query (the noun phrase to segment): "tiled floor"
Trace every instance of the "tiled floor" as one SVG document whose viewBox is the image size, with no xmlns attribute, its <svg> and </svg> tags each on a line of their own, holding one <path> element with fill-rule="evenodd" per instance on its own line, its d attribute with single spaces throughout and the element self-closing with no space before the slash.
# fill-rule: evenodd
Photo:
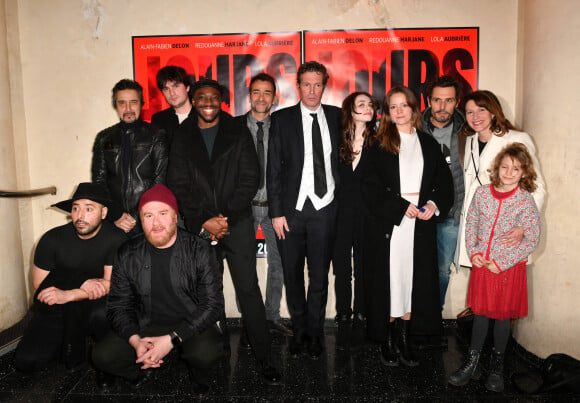
<svg viewBox="0 0 580 403">
<path fill-rule="evenodd" d="M 461 362 L 466 346 L 465 337 L 453 322 L 447 323 L 445 329 L 449 342 L 447 350 L 439 349 L 424 350 L 419 353 L 421 365 L 415 368 L 388 368 L 382 365 L 377 357 L 379 346 L 369 343 L 356 353 L 350 354 L 335 351 L 336 328 L 329 321 L 325 330 L 326 351 L 320 360 L 314 361 L 307 358 L 293 359 L 288 356 L 285 338 L 278 336 L 273 337 L 273 349 L 275 362 L 283 372 L 284 384 L 279 386 L 264 386 L 257 375 L 252 354 L 238 347 L 239 329 L 236 322 L 232 320 L 231 357 L 220 362 L 212 371 L 210 379 L 211 392 L 201 400 L 220 402 L 259 402 L 278 401 L 289 402 L 370 401 L 481 402 L 485 401 L 550 402 L 565 402 L 580 401 L 580 396 L 565 392 L 553 392 L 548 395 L 530 397 L 519 394 L 508 381 L 504 394 L 495 394 L 486 390 L 482 381 L 472 381 L 467 387 L 457 388 L 447 385 L 446 378 Z M 184 365 L 174 358 L 163 370 L 158 370 L 151 381 L 138 390 L 133 389 L 123 381 L 116 382 L 108 392 L 103 393 L 96 388 L 94 371 L 88 367 L 71 373 L 60 366 L 29 377 L 15 371 L 12 365 L 13 352 L 0 357 L 0 401 L 29 402 L 184 402 L 197 400 L 189 391 L 189 384 Z M 526 369 L 527 364 L 510 348 L 507 368 L 508 374 Z"/>
</svg>

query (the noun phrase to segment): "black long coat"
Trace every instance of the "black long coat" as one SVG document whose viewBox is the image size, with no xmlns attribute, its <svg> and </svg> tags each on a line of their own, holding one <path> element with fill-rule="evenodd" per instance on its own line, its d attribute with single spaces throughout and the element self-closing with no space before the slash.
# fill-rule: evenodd
<svg viewBox="0 0 580 403">
<path fill-rule="evenodd" d="M 390 239 L 394 225 L 400 224 L 410 203 L 400 196 L 399 156 L 388 151 L 375 142 L 369 151 L 367 174 L 362 187 L 364 200 L 370 213 L 366 220 L 364 270 L 368 333 L 370 338 L 380 342 L 386 339 L 388 322 L 390 315 L 390 300 L 389 267 Z M 441 332 L 441 314 L 439 302 L 439 291 L 437 257 L 436 228 L 437 217 L 433 216 L 429 221 L 416 220 L 414 239 L 414 255 L 411 328 L 412 334 L 437 334 Z M 439 217 L 446 217 L 453 202 L 453 184 L 451 174 L 437 143 L 433 138 L 422 132 L 418 132 L 424 163 L 419 199 L 419 206 L 423 206 L 430 200 L 436 204 L 440 212 Z"/>
<path fill-rule="evenodd" d="M 219 130 L 216 137 L 211 159 L 209 155 L 197 123 L 197 117 L 193 115 L 186 119 L 175 132 L 169 158 L 167 177 L 167 185 L 174 193 L 177 199 L 180 211 L 183 214 L 187 230 L 198 233 L 204 222 L 220 213 L 227 217 L 229 225 L 233 225 L 242 218 L 252 216 L 251 203 L 259 186 L 259 164 L 253 140 L 248 128 L 222 110 L 219 118 Z"/>
</svg>

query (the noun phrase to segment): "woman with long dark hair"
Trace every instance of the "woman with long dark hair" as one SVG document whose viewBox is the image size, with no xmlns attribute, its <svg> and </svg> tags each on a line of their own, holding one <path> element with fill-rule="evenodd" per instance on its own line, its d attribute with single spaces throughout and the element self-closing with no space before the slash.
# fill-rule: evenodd
<svg viewBox="0 0 580 403">
<path fill-rule="evenodd" d="M 365 323 L 364 292 L 362 273 L 363 202 L 361 192 L 361 181 L 363 177 L 368 147 L 374 138 L 378 101 L 367 92 L 355 92 L 346 97 L 342 106 L 342 137 L 339 152 L 339 162 L 340 186 L 337 192 L 338 211 L 335 243 L 332 262 L 335 276 L 336 318 L 338 324 L 337 349 L 342 350 L 349 348 L 355 349 L 360 346 L 364 338 Z M 353 259 L 354 261 L 354 303 L 351 304 L 352 297 Z"/>
<path fill-rule="evenodd" d="M 402 86 L 395 86 L 387 93 L 383 113 L 377 133 L 377 140 L 369 150 L 368 175 L 363 186 L 363 195 L 370 213 L 365 230 L 365 290 L 367 298 L 367 324 L 369 337 L 382 343 L 380 358 L 386 366 L 398 366 L 400 361 L 407 366 L 418 366 L 418 361 L 410 347 L 408 337 L 410 331 L 419 335 L 430 335 L 442 333 L 439 295 L 435 217 L 445 217 L 453 202 L 453 186 L 451 174 L 437 143 L 432 137 L 420 131 L 421 116 L 416 97 L 410 89 Z"/>
</svg>

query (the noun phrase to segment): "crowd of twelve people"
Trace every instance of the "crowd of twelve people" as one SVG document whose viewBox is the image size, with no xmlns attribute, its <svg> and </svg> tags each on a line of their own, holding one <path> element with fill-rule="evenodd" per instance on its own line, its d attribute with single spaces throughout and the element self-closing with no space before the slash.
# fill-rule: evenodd
<svg viewBox="0 0 580 403">
<path fill-rule="evenodd" d="M 436 77 L 427 88 L 429 106 L 422 114 L 416 94 L 405 86 L 395 86 L 386 93 L 383 106 L 368 92 L 354 92 L 345 98 L 341 109 L 321 102 L 329 77 L 324 64 L 307 61 L 297 71 L 298 104 L 272 112 L 276 103 L 276 81 L 264 72 L 253 77 L 249 86 L 249 112 L 236 118 L 221 110 L 225 88 L 210 78 L 192 82 L 183 67 L 166 66 L 157 73 L 157 85 L 170 107 L 153 115 L 150 124 L 142 120 L 143 89 L 137 82 L 124 79 L 113 86 L 112 103 L 121 121 L 97 134 L 93 149 L 92 182 L 79 184 L 72 198 L 54 205 L 71 215 L 72 222 L 46 232 L 36 247 L 32 277 L 35 290 L 32 321 L 17 349 L 14 365 L 22 371 L 34 371 L 61 359 L 71 369 L 86 361 L 86 336 L 93 336 L 92 360 L 100 388 L 107 388 L 118 376 L 138 387 L 177 350 L 188 367 L 193 393 L 207 393 L 206 369 L 231 349 L 223 293 L 224 258 L 228 264 L 242 318 L 243 329 L 240 344 L 254 351 L 256 370 L 266 384 L 279 384 L 282 378 L 270 355 L 271 332 L 290 337 L 287 350 L 292 357 L 306 355 L 315 360 L 322 356 L 330 262 L 335 275 L 337 350 L 356 351 L 367 339 L 380 343 L 378 358 L 385 366 L 420 365 L 411 336 L 442 338 L 442 311 L 452 265 L 472 267 L 467 302 L 475 314 L 471 344 L 465 362 L 448 378 L 457 387 L 480 375 L 480 355 L 490 319 L 494 320 L 494 345 L 485 386 L 490 390 L 503 391 L 503 362 L 512 319 L 527 316 L 526 262 L 540 239 L 540 211 L 546 190 L 530 135 L 517 130 L 505 117 L 497 97 L 487 90 L 463 94 L 459 82 L 451 76 Z M 255 235 L 260 225 L 268 245 L 266 299 L 262 299 L 256 270 Z M 280 303 L 284 286 L 290 322 L 280 318 Z M 305 286 L 305 261 L 309 282 Z"/>
</svg>

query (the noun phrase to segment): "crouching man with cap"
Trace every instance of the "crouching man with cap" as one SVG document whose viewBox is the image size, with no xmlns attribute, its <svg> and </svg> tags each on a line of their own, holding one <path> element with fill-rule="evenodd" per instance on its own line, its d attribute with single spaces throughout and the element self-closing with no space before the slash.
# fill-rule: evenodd
<svg viewBox="0 0 580 403">
<path fill-rule="evenodd" d="M 66 200 L 53 205 L 71 214 L 71 223 L 54 228 L 43 235 L 36 248 L 32 273 L 33 286 L 35 290 L 31 321 L 16 350 L 15 357 L 15 368 L 25 372 L 39 370 L 62 359 L 68 369 L 72 369 L 85 362 L 86 342 L 87 336 L 91 335 L 98 340 L 108 332 L 109 328 L 105 313 L 106 309 L 105 297 L 108 292 L 113 261 L 117 249 L 126 238 L 122 231 L 104 219 L 114 208 L 105 189 L 94 183 L 80 183 L 71 200 Z"/>
<path fill-rule="evenodd" d="M 163 366 L 167 356 L 175 347 L 186 362 L 191 376 L 193 393 L 207 393 L 208 387 L 203 381 L 203 370 L 211 366 L 223 353 L 219 331 L 215 323 L 223 309 L 222 277 L 217 267 L 217 261 L 209 243 L 192 234 L 177 228 L 178 207 L 175 197 L 166 186 L 159 184 L 144 193 L 139 202 L 139 212 L 144 234 L 137 236 L 126 243 L 119 249 L 114 265 L 106 314 L 113 330 L 93 349 L 93 364 L 106 373 L 124 378 L 138 387 L 149 377 L 152 371 L 143 371 Z"/>
</svg>

